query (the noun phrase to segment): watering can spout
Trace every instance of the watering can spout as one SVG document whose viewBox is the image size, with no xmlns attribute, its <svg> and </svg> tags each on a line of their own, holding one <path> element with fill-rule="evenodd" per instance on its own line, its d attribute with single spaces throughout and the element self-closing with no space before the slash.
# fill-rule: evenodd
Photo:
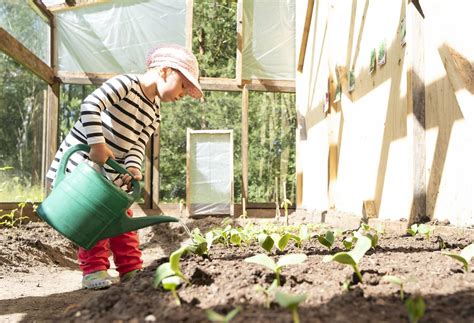
<svg viewBox="0 0 474 323">
<path fill-rule="evenodd" d="M 127 232 L 133 231 L 156 224 L 174 222 L 178 222 L 178 219 L 168 216 L 147 216 L 135 218 L 132 218 L 125 215 L 118 221 L 104 230 L 101 234 L 99 240 L 117 236 Z"/>
</svg>

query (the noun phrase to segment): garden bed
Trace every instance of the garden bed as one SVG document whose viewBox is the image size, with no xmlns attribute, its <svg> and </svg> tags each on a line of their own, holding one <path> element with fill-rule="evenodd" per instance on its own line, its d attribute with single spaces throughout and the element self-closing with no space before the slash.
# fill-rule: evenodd
<svg viewBox="0 0 474 323">
<path fill-rule="evenodd" d="M 283 252 L 273 250 L 269 256 L 276 260 L 285 254 L 302 253 L 308 255 L 305 263 L 283 268 L 281 277 L 282 291 L 293 294 L 307 294 L 307 300 L 299 306 L 299 314 L 302 322 L 399 322 L 408 321 L 407 309 L 400 298 L 399 287 L 381 278 L 387 275 L 402 277 L 414 277 L 415 281 L 405 283 L 405 299 L 420 295 L 427 306 L 422 322 L 472 322 L 474 318 L 474 270 L 470 267 L 466 273 L 459 262 L 442 254 L 440 250 L 441 241 L 435 231 L 429 239 L 423 236 L 382 235 L 375 249 L 370 249 L 359 263 L 364 283 L 358 282 L 352 268 L 335 262 L 323 262 L 323 257 L 344 250 L 341 239 L 337 239 L 330 251 L 315 239 L 305 242 L 300 249 L 291 242 Z M 238 306 L 240 311 L 232 322 L 292 322 L 291 313 L 273 302 L 266 308 L 264 294 L 255 290 L 257 283 L 268 288 L 275 277 L 267 268 L 243 261 L 247 257 L 266 252 L 257 244 L 239 247 L 232 245 L 214 244 L 206 257 L 189 254 L 181 258 L 181 271 L 192 283 L 180 287 L 177 291 L 181 300 L 181 306 L 177 305 L 171 293 L 153 286 L 155 272 L 158 266 L 168 261 L 168 257 L 160 257 L 130 281 L 101 292 L 92 292 L 85 302 L 69 310 L 61 319 L 76 321 L 112 321 L 207 322 L 206 308 L 225 314 Z M 472 242 L 472 237 L 454 235 L 442 236 L 445 251 L 458 252 Z"/>
</svg>

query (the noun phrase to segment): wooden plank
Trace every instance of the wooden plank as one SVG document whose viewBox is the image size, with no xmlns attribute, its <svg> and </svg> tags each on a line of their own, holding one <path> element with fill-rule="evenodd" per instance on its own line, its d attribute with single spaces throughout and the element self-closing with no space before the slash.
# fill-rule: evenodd
<svg viewBox="0 0 474 323">
<path fill-rule="evenodd" d="M 297 68 L 298 71 L 301 72 L 303 71 L 304 62 L 308 38 L 309 33 L 312 19 L 314 4 L 314 0 L 308 0 L 305 20 L 302 37 L 301 43 Z"/>
<path fill-rule="evenodd" d="M 186 39 L 186 47 L 190 50 L 192 51 L 192 47 L 193 27 L 193 0 L 186 0 L 186 25 L 185 29 Z"/>
<path fill-rule="evenodd" d="M 335 190 L 337 179 L 338 157 L 338 138 L 337 119 L 336 105 L 339 104 L 333 102 L 335 96 L 337 84 L 331 74 L 328 80 L 329 96 L 329 108 L 327 117 L 328 129 L 328 144 L 329 148 L 328 157 L 328 209 L 332 210 L 335 209 Z"/>
<path fill-rule="evenodd" d="M 56 5 L 48 6 L 47 5 L 47 9 L 52 12 L 55 13 L 63 11 L 75 9 L 79 9 L 84 7 L 103 3 L 108 3 L 112 1 L 110 0 L 74 0 L 76 1 L 71 1 L 71 4 L 65 3 Z"/>
<path fill-rule="evenodd" d="M 52 68 L 45 63 L 33 53 L 6 31 L 0 27 L 0 50 L 22 65 L 29 70 L 49 84 L 54 84 L 55 80 L 54 75 Z"/>
<path fill-rule="evenodd" d="M 153 136 L 153 143 L 152 154 L 153 158 L 152 163 L 152 209 L 157 209 L 160 199 L 160 171 L 159 173 L 160 167 L 160 147 L 161 141 L 160 143 L 161 135 L 160 137 L 161 127 L 158 123 L 158 127 Z"/>
<path fill-rule="evenodd" d="M 192 129 L 188 128 L 187 127 L 186 140 L 186 213 L 189 217 L 191 208 L 190 187 L 190 162 L 191 164 L 190 157 L 191 159 L 190 150 L 191 150 L 190 143 L 190 138 Z"/>
<path fill-rule="evenodd" d="M 242 85 L 242 70 L 243 48 L 243 34 L 244 30 L 243 21 L 243 0 L 238 0 L 237 5 L 237 41 L 236 64 L 236 81 L 237 85 Z"/>
<path fill-rule="evenodd" d="M 109 79 L 117 75 L 117 73 L 92 73 L 76 72 L 72 72 L 58 71 L 56 75 L 60 79 L 62 83 L 69 84 L 98 85 L 102 84 Z"/>
<path fill-rule="evenodd" d="M 425 128 L 425 92 L 424 69 L 424 23 L 423 18 L 419 11 L 415 6 L 413 2 L 408 4 L 406 13 L 407 21 L 407 33 L 406 37 L 408 50 L 407 65 L 407 135 L 409 139 L 410 151 L 413 157 L 412 164 L 412 176 L 413 198 L 410 216 L 408 223 L 419 222 L 421 218 L 426 216 L 426 151 Z"/>
<path fill-rule="evenodd" d="M 241 149 L 242 174 L 242 197 L 248 201 L 248 152 L 249 130 L 248 117 L 249 97 L 249 93 L 246 85 L 244 85 L 242 93 L 242 111 L 241 116 L 242 120 Z"/>
<path fill-rule="evenodd" d="M 58 148 L 58 143 L 57 139 L 58 135 L 58 122 L 59 104 L 60 88 L 60 84 L 61 83 L 57 82 L 52 85 L 48 87 L 47 96 L 48 96 L 45 117 L 43 124 L 46 130 L 44 131 L 45 136 L 43 139 L 45 142 L 43 155 L 44 161 L 43 166 L 45 167 L 43 171 L 45 175 L 52 162 Z"/>
<path fill-rule="evenodd" d="M 472 125 L 474 124 L 474 68 L 472 64 L 458 52 L 445 43 L 441 46 L 440 46 L 438 50 L 444 65 L 449 80 L 454 90 L 456 98 L 464 118 L 468 122 Z"/>
<path fill-rule="evenodd" d="M 252 80 L 242 80 L 242 84 L 248 84 L 249 91 L 277 92 L 296 93 L 296 88 L 295 81 L 291 80 L 280 80 L 258 79 Z"/>
<path fill-rule="evenodd" d="M 144 186 L 142 192 L 144 200 L 143 208 L 152 208 L 152 177 L 152 150 L 153 140 L 151 137 L 145 148 L 145 156 L 144 160 L 145 172 L 143 175 L 144 181 Z"/>
<path fill-rule="evenodd" d="M 48 23 L 51 27 L 54 17 L 54 16 L 52 12 L 48 10 L 48 9 L 43 3 L 41 0 L 30 0 L 30 4 L 31 2 L 33 4 L 33 8 L 35 11 L 38 10 L 40 14 Z"/>
</svg>

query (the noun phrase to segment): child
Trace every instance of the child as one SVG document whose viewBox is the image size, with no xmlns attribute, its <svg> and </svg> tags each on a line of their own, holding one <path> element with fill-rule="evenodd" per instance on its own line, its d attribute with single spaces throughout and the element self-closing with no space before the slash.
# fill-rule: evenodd
<svg viewBox="0 0 474 323">
<path fill-rule="evenodd" d="M 177 101 L 187 94 L 194 98 L 200 98 L 203 94 L 198 81 L 199 74 L 197 61 L 194 55 L 184 47 L 173 44 L 163 44 L 152 50 L 146 61 L 147 71 L 141 75 L 128 74 L 116 76 L 107 81 L 87 97 L 82 103 L 80 117 L 62 143 L 47 174 L 48 181 L 54 181 L 57 169 L 64 152 L 71 146 L 81 143 L 90 145 L 90 153 L 76 153 L 69 160 L 66 171 L 71 172 L 78 163 L 92 161 L 102 166 L 99 171 L 120 186 L 125 185 L 130 186 L 131 177 L 127 175 L 119 175 L 111 168 L 104 164 L 108 158 L 113 158 L 128 170 L 137 181 L 142 179 L 141 168 L 147 142 L 156 129 L 160 120 L 159 103 Z M 78 258 L 83 275 L 82 286 L 88 289 L 98 289 L 110 287 L 115 281 L 106 271 L 110 266 L 108 259 L 111 250 L 121 282 L 131 278 L 142 266 L 141 253 L 136 232 L 128 232 L 116 237 L 102 240 L 89 250 L 79 248 Z"/>
</svg>

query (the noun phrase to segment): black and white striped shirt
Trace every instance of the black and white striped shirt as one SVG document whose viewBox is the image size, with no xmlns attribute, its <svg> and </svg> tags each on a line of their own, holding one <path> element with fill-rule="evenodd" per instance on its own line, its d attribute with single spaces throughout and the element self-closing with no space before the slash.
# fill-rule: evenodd
<svg viewBox="0 0 474 323">
<path fill-rule="evenodd" d="M 47 174 L 47 178 L 53 181 L 63 154 L 68 148 L 79 143 L 87 144 L 106 143 L 113 152 L 117 161 L 125 167 L 134 167 L 140 169 L 145 155 L 145 147 L 150 137 L 156 130 L 160 121 L 159 106 L 147 99 L 141 87 L 137 75 L 125 74 L 111 78 L 87 97 L 82 103 L 80 117 L 62 143 Z M 77 164 L 88 159 L 88 153 L 76 153 L 69 160 L 66 171 L 71 172 Z M 106 175 L 113 180 L 117 172 L 105 165 Z"/>
</svg>

